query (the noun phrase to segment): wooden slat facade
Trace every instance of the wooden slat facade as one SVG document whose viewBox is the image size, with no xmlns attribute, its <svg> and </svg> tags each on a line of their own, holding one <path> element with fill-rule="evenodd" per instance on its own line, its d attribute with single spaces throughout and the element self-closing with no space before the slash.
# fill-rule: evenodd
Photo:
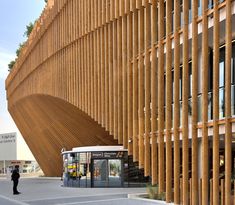
<svg viewBox="0 0 235 205">
<path fill-rule="evenodd" d="M 138 163 L 139 168 L 144 170 L 145 176 L 149 176 L 153 184 L 158 184 L 160 192 L 165 192 L 166 201 L 186 205 L 211 204 L 216 205 L 223 204 L 230 205 L 234 200 L 234 187 L 232 183 L 235 172 L 235 81 L 235 21 L 235 0 L 197 0 L 193 1 L 183 0 L 182 4 L 177 0 L 49 0 L 34 28 L 14 67 L 6 80 L 6 86 L 9 111 L 33 153 L 46 175 L 59 177 L 62 167 L 59 153 L 62 148 L 70 149 L 77 146 L 122 144 L 133 157 L 133 161 Z"/>
</svg>

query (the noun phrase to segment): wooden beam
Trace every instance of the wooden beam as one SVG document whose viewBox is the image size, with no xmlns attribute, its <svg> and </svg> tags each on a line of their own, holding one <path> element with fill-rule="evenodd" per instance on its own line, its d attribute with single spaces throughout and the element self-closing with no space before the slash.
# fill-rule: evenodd
<svg viewBox="0 0 235 205">
<path fill-rule="evenodd" d="M 189 153 L 188 124 L 188 103 L 189 89 L 188 91 L 189 79 L 188 75 L 189 71 L 189 64 L 188 66 L 189 60 L 189 56 L 188 52 L 189 52 L 188 31 L 188 20 L 189 4 L 188 0 L 183 0 L 183 23 L 184 21 L 183 31 L 183 74 L 182 78 L 183 84 L 182 109 L 182 144 L 183 160 L 182 164 L 183 174 L 183 203 L 184 205 L 188 205 L 189 201 L 189 193 L 188 195 L 189 189 L 188 185 L 189 181 L 188 173 L 189 171 L 188 165 L 189 159 Z"/>
<path fill-rule="evenodd" d="M 179 129 L 180 123 L 180 109 L 179 98 L 179 94 L 180 66 L 180 37 L 178 31 L 180 28 L 180 17 L 179 19 L 180 13 L 180 4 L 178 0 L 175 0 L 174 3 L 174 33 L 174 114 L 173 123 L 174 143 L 174 203 L 179 205 L 180 201 L 180 150 Z"/>
<path fill-rule="evenodd" d="M 198 131 L 197 127 L 198 121 L 198 68 L 199 70 L 198 63 L 198 25 L 196 20 L 198 15 L 198 0 L 194 0 L 192 3 L 192 197 L 191 202 L 192 200 L 192 205 L 196 205 L 199 203 L 198 200 L 198 147 Z"/>
<path fill-rule="evenodd" d="M 150 134 L 151 128 L 150 115 L 151 109 L 150 111 L 151 85 L 151 73 L 150 54 L 148 50 L 151 45 L 151 16 L 150 4 L 146 4 L 146 6 L 144 10 L 145 19 L 144 24 L 145 30 L 144 28 L 145 42 L 145 60 L 144 58 L 145 64 L 145 77 L 144 81 L 145 85 L 144 84 L 145 90 L 145 124 L 145 149 L 144 156 L 145 154 L 144 160 L 145 164 L 144 165 L 145 176 L 150 176 L 150 168 L 151 164 L 150 151 Z"/>
<path fill-rule="evenodd" d="M 213 40 L 213 205 L 219 205 L 219 192 L 220 194 L 219 187 L 219 166 L 220 168 L 219 159 L 219 127 L 218 123 L 219 117 L 219 18 L 218 1 L 216 1 L 214 7 L 214 19 Z"/>
<path fill-rule="evenodd" d="M 158 179 L 159 185 L 159 191 L 160 193 L 165 191 L 164 184 L 164 178 L 165 180 L 164 173 L 164 163 L 165 159 L 164 158 L 164 132 L 163 134 L 164 128 L 164 100 L 165 96 L 164 89 L 164 48 L 162 42 L 162 40 L 164 36 L 164 23 L 163 25 L 164 19 L 164 2 L 163 0 L 159 0 L 158 9 L 158 20 L 159 18 L 158 26 L 158 42 L 159 40 L 158 47 L 158 95 L 162 97 L 158 97 L 158 144 L 159 142 L 158 148 L 159 146 L 158 153 L 158 170 L 159 176 L 158 174 L 159 180 Z"/>
<path fill-rule="evenodd" d="M 231 115 L 231 68 L 232 46 L 232 22 L 231 5 L 231 1 L 229 0 L 227 1 L 226 2 L 226 26 L 225 33 L 226 31 L 225 40 L 225 188 L 226 192 L 225 193 L 225 204 L 231 204 L 231 180 L 232 164 L 231 166 L 232 158 L 232 130 L 230 121 Z"/>
<path fill-rule="evenodd" d="M 202 160 L 201 158 L 202 164 L 202 205 L 207 205 L 208 203 L 208 185 L 209 187 L 208 178 L 208 130 L 207 126 L 208 116 L 208 19 L 206 13 L 208 5 L 208 1 L 207 0 L 203 0 L 202 5 L 202 57 L 202 127 Z"/>
<path fill-rule="evenodd" d="M 166 201 L 167 203 L 171 202 L 172 196 L 172 144 L 171 140 L 172 114 L 172 87 L 173 89 L 172 82 L 172 43 L 170 37 L 172 26 L 172 2 L 168 0 L 167 2 L 166 0 L 166 105 L 165 114 L 166 118 L 165 123 L 166 135 Z"/>
<path fill-rule="evenodd" d="M 158 92 L 157 83 L 157 52 L 155 46 L 154 48 L 154 43 L 157 42 L 157 20 L 156 22 L 157 16 L 157 2 L 158 1 L 154 0 L 152 1 L 151 14 L 151 38 L 152 42 L 151 43 L 152 49 L 151 56 L 152 60 L 151 65 L 151 143 L 151 167 L 152 183 L 153 185 L 157 184 L 158 180 L 157 169 L 157 158 L 158 160 L 157 151 L 157 134 L 156 136 L 157 128 L 157 90 Z"/>
</svg>

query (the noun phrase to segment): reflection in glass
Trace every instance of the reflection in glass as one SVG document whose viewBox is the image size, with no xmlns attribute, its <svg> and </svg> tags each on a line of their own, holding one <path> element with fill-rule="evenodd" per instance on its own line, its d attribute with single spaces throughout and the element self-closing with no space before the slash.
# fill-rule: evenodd
<svg viewBox="0 0 235 205">
<path fill-rule="evenodd" d="M 121 160 L 117 159 L 110 159 L 109 161 L 108 159 L 109 175 L 109 186 L 115 187 L 113 186 L 117 187 L 121 186 Z"/>
<path fill-rule="evenodd" d="M 180 127 L 182 124 L 182 100 L 180 103 Z"/>
<path fill-rule="evenodd" d="M 231 114 L 234 115 L 235 115 L 235 85 L 232 85 L 231 88 Z"/>
<path fill-rule="evenodd" d="M 224 92 L 224 88 L 220 88 L 222 89 L 219 89 L 219 118 L 223 118 L 225 115 L 225 104 L 224 97 L 225 93 Z"/>
<path fill-rule="evenodd" d="M 101 159 L 97 160 L 94 160 L 93 180 L 94 186 L 95 187 L 104 187 L 108 186 L 107 169 L 107 160 Z"/>
<path fill-rule="evenodd" d="M 221 63 L 220 61 L 219 68 L 219 87 L 223 87 L 224 85 L 224 61 L 222 61 Z"/>
<path fill-rule="evenodd" d="M 211 91 L 209 94 L 208 92 L 208 120 L 212 120 L 213 118 L 213 95 Z"/>
</svg>

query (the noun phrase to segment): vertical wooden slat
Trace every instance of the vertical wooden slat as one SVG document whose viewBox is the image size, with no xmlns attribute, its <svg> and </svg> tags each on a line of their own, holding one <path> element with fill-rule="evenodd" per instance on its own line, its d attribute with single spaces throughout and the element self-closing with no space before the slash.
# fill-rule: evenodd
<svg viewBox="0 0 235 205">
<path fill-rule="evenodd" d="M 179 117 L 180 115 L 179 100 L 179 89 L 180 69 L 180 37 L 178 32 L 180 28 L 180 17 L 179 19 L 180 13 L 180 5 L 179 1 L 175 0 L 174 1 L 174 117 L 173 122 L 174 142 L 174 203 L 179 205 L 180 201 L 180 180 L 179 182 L 180 174 L 180 151 L 179 130 L 180 121 Z"/>
<path fill-rule="evenodd" d="M 84 65 L 84 40 L 82 37 L 81 44 L 81 66 L 82 82 L 82 89 L 83 87 L 82 92 L 82 109 L 84 112 L 85 108 L 85 84 L 84 86 L 85 82 L 85 78 Z"/>
<path fill-rule="evenodd" d="M 109 22 L 111 18 L 110 17 L 111 9 L 110 5 L 111 7 L 110 2 L 112 0 L 106 0 L 106 23 L 108 23 Z"/>
<path fill-rule="evenodd" d="M 117 22 L 118 26 L 117 27 L 117 35 L 118 57 L 118 141 L 121 145 L 123 142 L 123 109 L 122 105 L 123 101 L 122 102 L 123 96 L 123 89 L 122 91 L 123 85 L 123 78 L 122 69 L 123 71 L 122 64 L 122 27 L 122 18 L 119 18 Z"/>
<path fill-rule="evenodd" d="M 115 7 L 115 2 L 112 0 L 110 0 L 110 20 L 113 21 L 114 17 L 115 8 L 114 5 Z"/>
<path fill-rule="evenodd" d="M 172 70 L 171 72 L 172 64 L 172 43 L 170 37 L 172 25 L 172 20 L 171 16 L 172 12 L 172 2 L 168 0 L 167 2 L 166 0 L 166 112 L 165 110 L 166 116 L 166 121 L 165 119 L 166 125 L 166 201 L 167 203 L 171 202 L 172 196 L 172 148 L 171 135 L 172 119 L 171 114 L 172 116 Z"/>
<path fill-rule="evenodd" d="M 94 118 L 97 122 L 98 120 L 98 95 L 97 97 L 98 93 L 98 84 L 97 86 L 98 79 L 97 70 L 98 72 L 98 67 L 97 52 L 98 54 L 97 47 L 97 30 L 95 30 L 94 33 L 94 112 L 95 118 Z"/>
<path fill-rule="evenodd" d="M 143 34 L 144 28 L 144 10 L 142 6 L 138 11 L 139 31 L 138 30 L 139 38 L 138 42 L 139 44 L 139 62 L 138 67 L 139 65 L 138 88 L 139 97 L 138 100 L 139 104 L 138 108 L 139 118 L 139 168 L 144 168 L 144 123 L 144 60 L 143 56 L 144 44 L 144 32 Z"/>
<path fill-rule="evenodd" d="M 208 4 L 208 0 L 203 0 L 202 5 L 203 14 L 202 17 L 202 160 L 202 191 L 203 189 L 202 196 L 202 205 L 207 205 L 208 203 L 208 130 L 207 126 L 208 116 L 208 21 L 206 13 Z"/>
<path fill-rule="evenodd" d="M 219 16 L 218 5 L 218 1 L 216 1 L 214 7 L 214 18 L 213 39 L 213 51 L 214 49 L 213 56 L 213 205 L 219 205 L 219 165 L 220 167 L 219 160 L 219 127 L 218 123 L 219 115 Z"/>
<path fill-rule="evenodd" d="M 87 71 L 88 75 L 87 76 L 88 92 L 88 115 L 91 116 L 91 60 L 92 60 L 91 56 L 91 52 L 90 48 L 91 40 L 90 36 L 92 35 L 88 34 L 87 37 L 87 63 L 86 61 L 87 65 Z M 88 28 L 89 26 L 89 20 L 88 22 Z"/>
<path fill-rule="evenodd" d="M 210 201 L 209 199 L 210 205 L 213 205 L 213 199 L 212 201 L 213 195 L 213 179 L 210 179 Z"/>
<path fill-rule="evenodd" d="M 115 18 L 118 18 L 119 16 L 119 1 L 121 0 L 115 0 Z"/>
<path fill-rule="evenodd" d="M 78 43 L 78 57 L 80 60 L 78 62 L 78 67 L 79 71 L 78 69 L 79 75 L 79 109 L 83 108 L 81 107 L 82 105 L 82 80 L 81 65 L 81 52 L 82 54 L 81 49 L 81 40 L 79 40 Z"/>
<path fill-rule="evenodd" d="M 188 55 L 189 49 L 188 51 L 189 46 L 188 39 L 188 18 L 189 4 L 188 0 L 184 0 L 183 3 L 183 20 L 184 24 L 183 31 L 183 79 L 183 96 L 182 101 L 183 99 L 182 106 L 182 126 L 183 124 L 182 131 L 182 142 L 183 150 L 182 148 L 183 154 L 183 160 L 182 164 L 183 170 L 183 204 L 186 205 L 188 204 L 189 195 L 188 194 L 188 170 L 189 172 L 188 163 L 189 161 L 188 156 L 189 152 L 188 127 L 188 85 L 189 84 L 188 71 Z"/>
<path fill-rule="evenodd" d="M 180 204 L 183 204 L 183 180 L 181 177 L 179 181 L 180 181 L 179 185 L 180 183 Z"/>
<path fill-rule="evenodd" d="M 232 26 L 231 5 L 231 1 L 229 0 L 227 1 L 226 2 L 226 26 L 225 33 L 226 31 L 225 40 L 225 92 L 225 191 L 226 189 L 225 196 L 225 204 L 231 204 L 231 180 L 232 164 L 231 166 L 232 158 L 232 132 L 230 119 L 231 117 L 231 68 L 232 46 Z"/>
<path fill-rule="evenodd" d="M 220 194 L 221 198 L 221 203 L 219 204 L 224 205 L 225 205 L 225 186 L 224 179 L 221 179 L 221 186 L 220 184 L 221 196 Z"/>
<path fill-rule="evenodd" d="M 84 1 L 86 0 L 81 0 L 81 24 L 82 30 L 81 35 L 83 36 L 85 32 L 85 24 L 84 9 L 85 9 L 84 6 Z"/>
<path fill-rule="evenodd" d="M 133 56 L 133 29 L 132 31 L 133 25 L 133 21 L 132 16 L 133 18 L 133 13 L 130 13 L 127 17 L 127 77 L 128 75 L 127 82 L 127 94 L 128 118 L 128 153 L 129 155 L 133 155 L 133 66 L 131 62 L 131 60 Z"/>
<path fill-rule="evenodd" d="M 127 105 L 128 107 L 127 98 L 127 16 L 123 16 L 122 19 L 122 69 L 123 89 L 122 93 L 123 93 L 122 105 L 123 117 L 123 147 L 127 149 L 128 147 L 127 128 L 127 111 L 128 113 Z"/>
<path fill-rule="evenodd" d="M 144 158 L 145 165 L 144 163 L 145 176 L 150 176 L 150 132 L 151 128 L 150 117 L 150 101 L 151 95 L 150 97 L 151 89 L 151 80 L 150 75 L 151 71 L 150 58 L 149 50 L 148 50 L 151 45 L 151 18 L 150 13 L 151 11 L 150 4 L 146 4 L 146 6 L 144 10 L 145 12 L 145 33 L 144 31 L 145 39 L 145 76 L 144 74 L 145 80 L 145 85 L 144 83 L 145 91 L 145 139 L 145 153 L 144 151 L 145 159 Z"/>
<path fill-rule="evenodd" d="M 93 103 L 92 107 L 92 111 L 93 119 L 95 119 L 95 115 L 96 99 L 96 85 L 95 81 L 96 83 L 95 69 L 96 65 L 95 60 L 96 55 L 95 51 L 96 53 L 95 44 L 95 31 L 93 31 L 92 34 L 92 42 L 91 46 L 92 52 L 92 105 Z"/>
<path fill-rule="evenodd" d="M 118 112 L 115 111 L 118 110 L 118 70 L 117 53 L 117 20 L 115 20 L 113 26 L 114 26 L 113 37 L 113 48 L 114 64 L 113 62 L 114 69 L 114 73 L 113 71 L 114 77 L 114 112 L 114 138 L 117 139 L 118 139 Z"/>
<path fill-rule="evenodd" d="M 202 205 L 202 180 L 200 177 L 199 182 L 199 205 Z"/>
<path fill-rule="evenodd" d="M 109 115 L 109 91 L 110 87 L 109 82 L 109 49 L 108 32 L 108 25 L 105 25 L 104 30 L 105 28 L 105 126 L 106 130 L 109 130 L 109 120 L 110 122 Z M 107 8 L 106 11 L 107 13 Z"/>
<path fill-rule="evenodd" d="M 106 104 L 105 99 L 105 37 L 104 33 L 105 29 L 103 25 L 101 28 L 101 34 L 100 38 L 101 44 L 101 118 L 102 116 L 101 124 L 104 128 L 105 126 L 105 108 Z"/>
<path fill-rule="evenodd" d="M 97 58 L 98 63 L 97 67 L 98 71 L 98 87 L 97 85 L 98 89 L 98 123 L 101 123 L 101 44 L 100 39 L 101 31 L 102 30 L 98 29 L 97 36 L 97 49 L 98 53 Z"/>
<path fill-rule="evenodd" d="M 87 35 L 85 35 L 84 38 L 84 63 L 83 61 L 84 65 L 84 88 L 85 92 L 84 90 L 85 94 L 85 108 L 84 108 L 86 113 L 88 114 L 88 62 L 87 64 L 88 59 L 87 44 Z M 86 8 L 86 3 L 85 5 L 85 10 Z M 86 23 L 85 22 L 85 27 L 86 27 Z M 85 33 L 86 31 L 86 30 L 85 28 Z"/>
<path fill-rule="evenodd" d="M 158 158 L 159 156 L 158 163 L 158 170 L 159 176 L 158 174 L 159 180 L 158 179 L 159 184 L 159 192 L 163 192 L 164 190 L 164 178 L 165 180 L 164 173 L 164 144 L 164 96 L 165 98 L 164 89 L 164 49 L 162 41 L 164 39 L 162 39 L 164 35 L 164 2 L 163 0 L 159 0 L 158 15 L 158 41 L 159 39 L 158 48 L 158 95 L 162 97 L 158 97 L 158 135 L 159 151 Z"/>
<path fill-rule="evenodd" d="M 109 125 L 109 129 L 111 133 L 112 134 L 113 134 L 114 126 L 114 111 L 113 107 L 114 93 L 114 87 L 113 70 L 113 23 L 110 23 L 108 27 L 109 31 L 108 30 L 109 34 L 109 86 L 110 84 L 109 93 L 109 117 L 110 121 Z"/>
<path fill-rule="evenodd" d="M 133 162 L 138 161 L 138 119 L 138 66 L 136 57 L 138 48 L 138 11 L 135 10 L 133 13 Z"/>
<path fill-rule="evenodd" d="M 157 2 L 158 1 L 154 0 L 152 1 L 151 18 L 151 37 L 152 43 L 151 56 L 152 60 L 151 65 L 151 142 L 152 140 L 151 147 L 151 167 L 152 183 L 153 185 L 157 184 L 157 157 L 158 159 L 157 152 L 157 134 L 156 136 L 157 128 L 157 78 L 157 54 L 155 46 L 154 46 L 157 41 Z"/>
<path fill-rule="evenodd" d="M 198 45 L 198 26 L 197 22 L 198 8 L 198 0 L 194 0 L 193 2 L 192 0 L 192 203 L 193 205 L 197 205 L 198 203 L 198 137 L 197 132 L 198 132 L 197 128 L 198 116 L 198 96 Z"/>
</svg>

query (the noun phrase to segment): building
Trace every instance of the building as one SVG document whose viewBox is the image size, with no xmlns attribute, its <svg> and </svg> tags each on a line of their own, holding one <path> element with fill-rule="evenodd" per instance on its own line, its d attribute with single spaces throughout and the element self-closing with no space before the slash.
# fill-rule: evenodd
<svg viewBox="0 0 235 205">
<path fill-rule="evenodd" d="M 149 181 L 149 177 L 144 177 L 144 173 L 143 170 L 138 169 L 131 156 L 128 156 L 128 151 L 121 146 L 87 146 L 83 147 L 76 147 L 69 151 L 62 151 L 63 161 L 63 185 L 67 187 L 134 187 L 145 186 Z"/>
<path fill-rule="evenodd" d="M 14 169 L 15 165 L 19 165 L 19 169 L 20 173 L 33 173 L 39 168 L 40 170 L 40 168 L 33 157 L 28 153 L 25 154 L 27 155 L 22 154 L 20 150 L 20 144 L 17 135 L 18 134 L 14 132 L 12 133 L 8 133 L 0 134 L 0 174 L 9 174 Z"/>
<path fill-rule="evenodd" d="M 166 192 L 166 201 L 187 205 L 190 201 L 196 205 L 201 201 L 203 205 L 213 200 L 214 205 L 225 199 L 225 204 L 230 204 L 233 191 L 235 143 L 235 40 L 235 2 L 228 0 L 208 0 L 182 1 L 164 0 L 96 1 L 58 0 L 50 3 L 43 12 L 17 62 L 6 81 L 7 96 L 10 112 L 42 168 L 47 175 L 60 175 L 62 164 L 59 154 L 62 147 L 70 150 L 75 146 L 110 145 L 121 144 L 128 149 L 128 154 L 133 156 L 133 160 L 138 163 L 139 168 L 144 170 L 146 176 L 150 176 L 153 184 L 159 184 L 159 192 Z"/>
</svg>

